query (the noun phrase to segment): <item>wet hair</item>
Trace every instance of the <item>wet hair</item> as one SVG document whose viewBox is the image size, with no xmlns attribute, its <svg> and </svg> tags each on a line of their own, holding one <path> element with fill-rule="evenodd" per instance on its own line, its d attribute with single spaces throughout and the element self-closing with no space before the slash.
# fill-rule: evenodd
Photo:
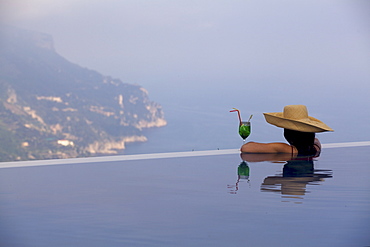
<svg viewBox="0 0 370 247">
<path fill-rule="evenodd" d="M 289 144 L 297 148 L 298 152 L 298 155 L 315 155 L 317 151 L 314 146 L 315 134 L 316 133 L 295 131 L 295 130 L 284 129 L 284 135 L 285 139 L 289 142 Z"/>
</svg>

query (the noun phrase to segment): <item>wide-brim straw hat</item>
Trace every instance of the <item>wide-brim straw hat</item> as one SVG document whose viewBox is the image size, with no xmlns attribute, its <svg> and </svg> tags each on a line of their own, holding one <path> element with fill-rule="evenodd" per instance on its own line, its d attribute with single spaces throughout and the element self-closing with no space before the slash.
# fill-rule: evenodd
<svg viewBox="0 0 370 247">
<path fill-rule="evenodd" d="M 284 111 L 282 112 L 264 113 L 265 118 L 267 122 L 278 127 L 293 130 L 304 132 L 316 132 L 335 131 L 321 121 L 315 118 L 308 115 L 307 107 L 304 105 L 289 105 L 284 107 Z"/>
</svg>

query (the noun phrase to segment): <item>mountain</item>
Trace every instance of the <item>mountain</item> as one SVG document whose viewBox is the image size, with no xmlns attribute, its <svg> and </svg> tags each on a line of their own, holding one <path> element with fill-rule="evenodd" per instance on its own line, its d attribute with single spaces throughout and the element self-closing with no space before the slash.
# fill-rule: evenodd
<svg viewBox="0 0 370 247">
<path fill-rule="evenodd" d="M 167 125 L 160 105 L 149 100 L 147 91 L 138 85 L 129 84 L 69 62 L 55 51 L 51 35 L 10 27 L 0 27 L 0 161 L 82 157 L 97 155 L 115 154 L 120 150 L 124 149 L 127 142 L 146 141 L 146 137 L 142 133 L 143 128 L 160 127 Z"/>
</svg>

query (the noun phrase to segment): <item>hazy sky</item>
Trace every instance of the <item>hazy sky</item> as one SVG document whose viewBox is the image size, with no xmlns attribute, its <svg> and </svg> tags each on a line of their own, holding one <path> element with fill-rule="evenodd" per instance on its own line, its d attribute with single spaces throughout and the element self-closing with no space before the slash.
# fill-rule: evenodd
<svg viewBox="0 0 370 247">
<path fill-rule="evenodd" d="M 200 108 L 224 107 L 223 111 L 232 107 L 236 107 L 250 111 L 280 111 L 285 104 L 303 103 L 319 115 L 331 114 L 337 116 L 329 120 L 329 127 L 339 120 L 365 116 L 363 126 L 370 121 L 369 111 L 370 75 L 370 1 L 344 0 L 285 0 L 281 1 L 215 0 L 146 0 L 1 0 L 1 22 L 24 28 L 48 33 L 53 36 L 57 52 L 69 60 L 80 65 L 131 83 L 137 83 L 148 89 L 152 99 L 169 108 L 171 104 L 177 106 L 196 105 Z"/>
</svg>

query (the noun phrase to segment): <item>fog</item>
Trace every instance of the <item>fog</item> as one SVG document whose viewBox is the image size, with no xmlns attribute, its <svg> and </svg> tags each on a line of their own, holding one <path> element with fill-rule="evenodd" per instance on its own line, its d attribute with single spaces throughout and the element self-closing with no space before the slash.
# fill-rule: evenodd
<svg viewBox="0 0 370 247">
<path fill-rule="evenodd" d="M 224 133 L 218 140 L 230 136 L 236 123 L 236 116 L 228 112 L 233 107 L 239 108 L 246 117 L 253 113 L 255 139 L 264 141 L 280 139 L 281 131 L 265 123 L 261 112 L 281 111 L 285 104 L 306 104 L 311 115 L 320 119 L 333 128 L 336 132 L 321 135 L 325 142 L 360 141 L 370 140 L 370 134 L 365 130 L 370 119 L 370 102 L 369 98 L 370 86 L 370 5 L 368 1 L 347 0 L 258 1 L 178 0 L 174 1 L 108 0 L 95 1 L 79 0 L 9 0 L 1 2 L 1 22 L 23 28 L 48 33 L 53 36 L 57 52 L 72 62 L 129 83 L 137 83 L 148 89 L 151 99 L 162 104 L 171 128 L 171 121 L 178 121 L 182 117 L 183 128 L 191 128 L 194 135 L 205 132 L 203 123 L 208 120 L 219 125 L 218 131 Z M 238 137 L 233 136 L 229 143 L 236 141 L 236 146 L 240 144 Z M 202 142 L 198 138 L 187 141 Z"/>
</svg>

